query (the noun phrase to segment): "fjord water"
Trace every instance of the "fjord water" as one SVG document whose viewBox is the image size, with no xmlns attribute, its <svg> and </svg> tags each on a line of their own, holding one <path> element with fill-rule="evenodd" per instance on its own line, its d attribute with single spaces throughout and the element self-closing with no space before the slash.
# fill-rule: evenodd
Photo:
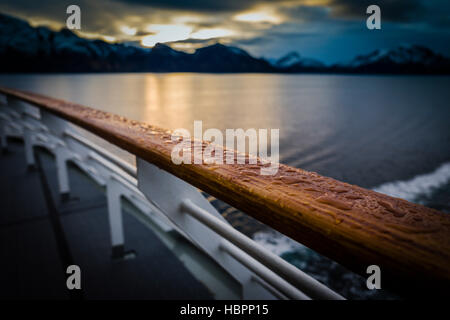
<svg viewBox="0 0 450 320">
<path fill-rule="evenodd" d="M 187 74 L 92 74 L 70 75 L 0 75 L 0 85 L 37 92 L 90 106 L 170 129 L 185 128 L 192 130 L 194 120 L 203 120 L 203 129 L 217 128 L 223 131 L 227 128 L 280 128 L 280 162 L 309 170 L 367 188 L 372 188 L 391 181 L 408 180 L 420 174 L 431 173 L 450 158 L 450 77 L 414 76 L 357 76 L 305 75 L 239 74 Z"/>
<path fill-rule="evenodd" d="M 170 129 L 185 128 L 192 130 L 194 120 L 203 120 L 203 129 L 217 128 L 223 131 L 228 128 L 280 128 L 280 162 L 312 171 L 347 182 L 416 201 L 450 213 L 450 77 L 418 76 L 365 76 L 319 75 L 233 74 L 187 74 L 91 74 L 69 75 L 0 75 L 0 85 L 37 92 L 101 109 Z M 304 266 L 305 256 L 299 248 L 290 246 L 287 258 Z M 288 247 L 285 237 L 280 240 L 260 234 L 257 240 L 269 247 L 275 243 Z M 362 296 L 361 290 L 351 287 L 347 294 L 353 296 Z"/>
</svg>

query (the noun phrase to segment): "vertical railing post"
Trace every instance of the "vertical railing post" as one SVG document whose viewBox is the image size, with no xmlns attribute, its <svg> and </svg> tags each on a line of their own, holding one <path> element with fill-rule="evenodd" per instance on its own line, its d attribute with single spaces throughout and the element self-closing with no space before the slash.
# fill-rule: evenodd
<svg viewBox="0 0 450 320">
<path fill-rule="evenodd" d="M 4 152 L 6 151 L 8 146 L 7 144 L 6 125 L 6 121 L 0 115 L 0 141 L 1 151 Z"/>
<path fill-rule="evenodd" d="M 56 145 L 53 151 L 56 159 L 57 172 L 58 184 L 60 196 L 62 201 L 68 200 L 70 195 L 70 186 L 68 173 L 67 168 L 67 162 L 72 156 L 64 141 L 65 136 L 64 133 L 70 126 L 68 122 L 53 115 L 45 111 L 40 111 L 41 118 L 41 122 L 48 128 L 51 133 L 57 140 Z"/>
<path fill-rule="evenodd" d="M 113 177 L 110 177 L 107 182 L 106 188 L 108 209 L 108 217 L 110 229 L 110 233 L 112 249 L 112 258 L 114 259 L 123 258 L 125 254 L 124 245 L 124 236 L 122 215 L 121 208 L 121 196 L 120 187 Z"/>
<path fill-rule="evenodd" d="M 62 201 L 68 200 L 70 195 L 70 188 L 67 164 L 68 157 L 65 148 L 58 146 L 55 151 L 56 161 L 57 172 L 58 184 L 60 196 Z"/>
<path fill-rule="evenodd" d="M 8 120 L 8 116 L 1 111 L 0 112 L 0 143 L 1 151 L 3 152 L 7 150 L 7 142 L 6 127 Z M 1 94 L 0 95 L 0 106 L 2 106 L 2 110 L 4 110 L 7 106 L 7 99 L 5 95 Z"/>
<path fill-rule="evenodd" d="M 31 129 L 26 126 L 24 128 L 24 144 L 25 152 L 26 162 L 28 169 L 32 169 L 35 168 L 35 158 L 33 150 L 33 140 L 32 142 L 33 137 L 33 133 Z"/>
<path fill-rule="evenodd" d="M 34 168 L 36 164 L 35 159 L 33 148 L 34 144 L 33 136 L 35 131 L 39 131 L 42 125 L 39 119 L 40 112 L 37 107 L 33 106 L 28 103 L 15 98 L 8 97 L 7 100 L 8 106 L 12 108 L 18 115 L 20 117 L 19 122 L 21 122 L 21 126 L 23 127 L 23 135 L 25 154 L 27 167 L 30 169 Z"/>
</svg>

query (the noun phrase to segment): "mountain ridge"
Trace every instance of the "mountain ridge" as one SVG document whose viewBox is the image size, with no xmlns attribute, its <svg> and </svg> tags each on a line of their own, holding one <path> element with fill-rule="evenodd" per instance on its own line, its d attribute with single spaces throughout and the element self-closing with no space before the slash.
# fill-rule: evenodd
<svg viewBox="0 0 450 320">
<path fill-rule="evenodd" d="M 426 47 L 414 45 L 402 46 L 389 50 L 376 50 L 368 54 L 359 55 L 348 62 L 331 65 L 326 65 L 318 60 L 304 57 L 296 52 L 290 52 L 276 61 L 252 56 L 243 49 L 218 43 L 197 49 L 194 53 L 178 51 L 165 44 L 159 43 L 152 48 L 146 48 L 120 43 L 109 43 L 102 40 L 85 39 L 66 29 L 54 31 L 44 27 L 33 27 L 23 20 L 0 13 L 0 73 L 59 72 L 212 72 L 220 73 L 243 72 L 282 73 L 380 73 L 406 74 L 410 73 L 425 74 L 450 74 L 450 59 L 434 52 Z"/>
</svg>

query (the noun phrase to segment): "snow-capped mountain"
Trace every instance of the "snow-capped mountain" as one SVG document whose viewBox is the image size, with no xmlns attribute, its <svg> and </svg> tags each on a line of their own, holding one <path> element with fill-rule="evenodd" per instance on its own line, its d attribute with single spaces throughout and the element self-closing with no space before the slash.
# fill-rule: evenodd
<svg viewBox="0 0 450 320">
<path fill-rule="evenodd" d="M 278 68 L 293 71 L 297 69 L 318 69 L 323 68 L 326 66 L 318 60 L 309 58 L 305 58 L 301 56 L 298 52 L 294 52 L 290 52 L 277 60 L 273 62 L 273 65 Z"/>
<path fill-rule="evenodd" d="M 225 45 L 218 43 L 213 45 L 197 49 L 194 53 L 192 58 L 194 64 L 199 72 L 273 72 L 275 70 L 267 61 L 253 57 L 245 51 L 239 48 Z"/>
<path fill-rule="evenodd" d="M 299 53 L 295 52 L 291 52 L 276 60 L 274 63 L 274 65 L 280 68 L 286 68 L 292 66 L 292 65 L 300 63 L 302 59 Z"/>
<path fill-rule="evenodd" d="M 395 73 L 441 73 L 450 70 L 450 60 L 447 58 L 425 47 L 417 45 L 402 45 L 393 49 L 376 50 L 366 55 L 360 55 L 348 62 L 335 65 L 336 69 L 341 69 L 352 70 L 360 72 Z"/>
</svg>

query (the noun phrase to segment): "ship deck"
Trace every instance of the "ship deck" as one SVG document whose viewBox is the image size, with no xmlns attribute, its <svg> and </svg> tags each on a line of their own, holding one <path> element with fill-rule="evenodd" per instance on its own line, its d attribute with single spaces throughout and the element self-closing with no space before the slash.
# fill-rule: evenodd
<svg viewBox="0 0 450 320">
<path fill-rule="evenodd" d="M 23 143 L 19 140 L 8 140 L 8 150 L 0 154 L 0 299 L 7 299 L 209 299 L 213 298 L 212 293 L 192 275 L 182 262 L 163 242 L 155 233 L 138 221 L 131 211 L 136 209 L 131 206 L 123 206 L 123 223 L 126 236 L 125 249 L 135 253 L 133 258 L 116 260 L 111 257 L 111 249 L 105 192 L 99 186 L 74 165 L 69 167 L 69 176 L 71 187 L 70 199 L 62 199 L 57 192 L 56 167 L 53 156 L 44 150 L 36 149 L 37 166 L 31 169 L 26 167 Z M 81 267 L 81 290 L 68 290 L 66 286 L 66 267 L 74 264 Z"/>
</svg>

